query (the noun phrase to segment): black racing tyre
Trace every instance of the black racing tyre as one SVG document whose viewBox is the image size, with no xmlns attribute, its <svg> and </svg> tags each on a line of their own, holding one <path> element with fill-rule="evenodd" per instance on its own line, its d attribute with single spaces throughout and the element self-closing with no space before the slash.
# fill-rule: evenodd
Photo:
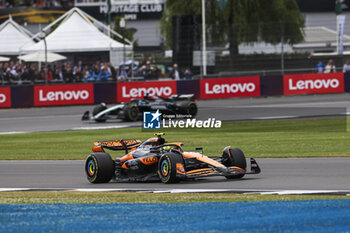
<svg viewBox="0 0 350 233">
<path fill-rule="evenodd" d="M 177 177 L 176 172 L 177 174 L 176 169 L 177 163 L 181 163 L 183 166 L 183 159 L 181 155 L 177 153 L 169 152 L 168 153 L 164 153 L 160 158 L 158 164 L 158 174 L 161 181 L 166 184 L 173 183 L 177 183 L 181 180 Z"/>
<path fill-rule="evenodd" d="M 183 103 L 180 106 L 179 110 L 181 114 L 192 115 L 190 116 L 195 117 L 197 113 L 198 109 L 198 108 L 195 102 L 191 101 L 187 102 L 187 101 Z"/>
<path fill-rule="evenodd" d="M 92 183 L 105 183 L 109 182 L 112 178 L 114 174 L 114 163 L 110 155 L 106 153 L 96 152 L 98 153 L 94 153 L 90 154 L 86 160 L 85 166 L 85 170 L 87 177 L 88 181 Z"/>
<path fill-rule="evenodd" d="M 245 156 L 242 150 L 238 148 L 230 148 L 229 151 L 229 155 L 225 155 L 225 153 L 224 152 L 223 156 L 226 161 L 225 165 L 229 167 L 230 166 L 236 166 L 246 170 L 247 165 Z M 237 179 L 241 178 L 246 174 L 240 174 L 238 175 L 226 176 L 227 179 Z M 226 159 L 225 156 L 228 156 Z"/>
<path fill-rule="evenodd" d="M 139 110 L 136 104 L 132 103 L 133 104 L 129 104 L 125 105 L 124 110 L 123 108 L 124 114 L 124 119 L 127 121 L 137 121 L 139 116 Z"/>
<path fill-rule="evenodd" d="M 95 116 L 99 113 L 107 109 L 107 108 L 106 104 L 102 103 L 101 104 L 95 107 L 94 108 L 92 114 L 94 116 Z M 97 122 L 105 122 L 106 120 L 106 118 L 99 118 L 94 120 Z"/>
<path fill-rule="evenodd" d="M 190 102 L 189 104 L 188 102 L 187 109 L 187 114 L 192 115 L 190 116 L 195 117 L 197 113 L 198 109 L 198 108 L 195 102 Z"/>
</svg>

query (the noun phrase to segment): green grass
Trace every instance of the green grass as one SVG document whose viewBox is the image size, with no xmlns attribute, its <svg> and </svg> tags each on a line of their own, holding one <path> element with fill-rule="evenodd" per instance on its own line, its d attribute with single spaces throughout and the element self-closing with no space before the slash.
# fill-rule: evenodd
<svg viewBox="0 0 350 233">
<path fill-rule="evenodd" d="M 52 191 L 46 192 L 31 191 L 27 192 L 0 192 L 0 204 L 38 204 L 61 203 L 82 203 L 86 204 L 101 203 L 176 203 L 199 202 L 226 202 L 249 201 L 255 202 L 256 201 L 274 201 L 307 200 L 338 199 L 350 199 L 350 197 L 330 195 L 268 195 L 246 194 L 214 193 L 183 193 L 179 194 L 163 193 L 156 194 L 150 193 L 118 192 L 80 192 L 68 191 L 60 192 Z"/>
<path fill-rule="evenodd" d="M 185 146 L 184 150 L 193 151 L 195 147 L 202 146 L 206 155 L 221 155 L 223 148 L 228 145 L 241 148 L 245 152 L 247 157 L 254 157 L 258 158 L 269 157 L 321 157 L 350 156 L 350 134 L 346 129 L 346 119 L 309 119 L 307 120 L 291 120 L 271 121 L 249 122 L 237 122 L 223 123 L 222 129 L 169 129 L 163 130 L 167 133 L 165 137 L 168 142 L 183 142 Z M 25 159 L 85 159 L 90 152 L 94 141 L 105 140 L 111 140 L 137 138 L 143 140 L 153 136 L 151 131 L 142 131 L 138 128 L 130 129 L 118 129 L 83 131 L 72 131 L 50 132 L 4 135 L 0 135 L 0 160 L 10 159 L 12 160 Z M 117 155 L 121 156 L 123 152 L 111 152 L 112 156 Z"/>
</svg>

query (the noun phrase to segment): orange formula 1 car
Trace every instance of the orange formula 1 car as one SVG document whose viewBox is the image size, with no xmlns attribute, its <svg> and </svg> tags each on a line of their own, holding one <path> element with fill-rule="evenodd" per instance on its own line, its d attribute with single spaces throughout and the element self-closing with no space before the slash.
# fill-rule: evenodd
<svg viewBox="0 0 350 233">
<path fill-rule="evenodd" d="M 224 148 L 222 156 L 218 157 L 210 157 L 198 152 L 184 152 L 182 143 L 167 143 L 163 137 L 164 133 L 157 133 L 155 138 L 151 138 L 142 143 L 140 140 L 133 139 L 129 140 L 108 141 L 94 142 L 95 146 L 92 149 L 94 153 L 90 154 L 86 160 L 85 167 L 87 178 L 91 183 L 102 183 L 109 182 L 112 178 L 118 182 L 135 181 L 152 181 L 160 180 L 164 183 L 175 183 L 187 179 L 211 176 L 224 176 L 228 179 L 237 179 L 241 178 L 246 174 L 256 174 L 260 173 L 260 169 L 256 161 L 252 157 L 250 160 L 250 172 L 246 170 L 247 165 L 244 153 L 239 149 L 228 146 Z M 123 157 L 113 160 L 109 154 L 105 153 L 105 149 L 116 150 L 125 150 L 126 154 Z M 202 150 L 202 148 L 196 148 L 196 150 Z"/>
</svg>

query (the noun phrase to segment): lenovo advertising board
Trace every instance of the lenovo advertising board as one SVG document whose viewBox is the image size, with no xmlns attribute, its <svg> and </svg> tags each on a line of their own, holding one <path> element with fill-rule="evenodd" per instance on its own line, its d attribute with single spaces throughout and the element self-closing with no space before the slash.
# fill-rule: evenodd
<svg viewBox="0 0 350 233">
<path fill-rule="evenodd" d="M 146 82 L 135 82 L 117 83 L 117 102 L 127 102 L 133 99 L 141 99 L 147 94 L 150 96 L 154 96 L 169 97 L 173 95 L 177 94 L 177 85 L 176 81 L 148 81 Z"/>
<path fill-rule="evenodd" d="M 324 73 L 322 74 L 304 74 L 284 75 L 283 79 L 284 91 L 284 95 L 290 95 L 311 94 L 334 93 L 339 93 L 344 92 L 344 73 Z"/>
<path fill-rule="evenodd" d="M 11 88 L 9 87 L 0 87 L 0 108 L 4 108 L 11 107 Z"/>
<path fill-rule="evenodd" d="M 237 97 L 247 97 L 260 96 L 260 76 L 250 76 L 249 77 L 227 78 L 200 79 L 200 98 L 203 99 L 230 98 Z"/>
<path fill-rule="evenodd" d="M 94 95 L 93 84 L 69 84 L 65 85 L 61 85 L 39 86 L 34 86 L 34 106 L 46 106 L 67 105 L 90 104 L 94 104 Z"/>
</svg>

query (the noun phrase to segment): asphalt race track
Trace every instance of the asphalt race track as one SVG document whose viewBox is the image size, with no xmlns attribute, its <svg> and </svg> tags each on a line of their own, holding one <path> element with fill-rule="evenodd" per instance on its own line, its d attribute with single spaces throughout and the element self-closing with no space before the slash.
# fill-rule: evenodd
<svg viewBox="0 0 350 233">
<path fill-rule="evenodd" d="M 198 101 L 199 111 L 197 117 L 199 119 L 205 120 L 209 118 L 213 118 L 224 121 L 241 120 L 253 120 L 282 119 L 286 118 L 335 115 L 344 114 L 348 112 L 350 108 L 350 96 L 347 92 L 342 94 L 306 96 L 291 96 L 260 98 L 243 98 L 212 100 Z M 0 109 L 0 133 L 10 133 L 65 130 L 115 128 L 132 127 L 140 127 L 142 122 L 123 122 L 119 120 L 104 123 L 86 122 L 81 121 L 82 114 L 87 110 L 92 110 L 93 106 L 67 106 L 63 107 L 50 107 L 19 109 Z"/>
<path fill-rule="evenodd" d="M 162 191 L 171 189 L 192 190 L 211 190 L 220 189 L 262 191 L 291 190 L 298 191 L 302 190 L 347 191 L 350 195 L 350 158 L 309 158 L 299 159 L 257 159 L 262 171 L 259 175 L 248 175 L 240 180 L 227 180 L 223 177 L 216 177 L 204 178 L 194 181 L 186 181 L 179 184 L 166 185 L 159 182 L 151 183 L 121 183 L 91 184 L 86 180 L 84 170 L 84 161 L 0 161 L 0 191 L 9 188 L 68 189 L 117 189 Z M 315 117 L 331 115 L 348 114 L 350 107 L 350 94 L 341 94 L 306 96 L 293 96 L 258 98 L 247 98 L 198 101 L 199 111 L 197 118 L 202 119 L 213 118 L 225 121 L 278 119 L 298 117 Z M 82 122 L 80 118 L 85 110 L 91 110 L 93 106 L 71 106 L 62 107 L 19 109 L 0 109 L 0 134 L 26 132 L 106 128 L 136 127 L 141 126 L 141 122 L 128 123 L 117 121 L 105 123 Z"/>
<path fill-rule="evenodd" d="M 350 162 L 349 158 L 298 158 L 294 159 L 256 159 L 262 170 L 262 174 L 252 175 L 246 175 L 242 180 L 228 180 L 224 177 L 213 177 L 203 178 L 195 180 L 184 181 L 177 184 L 164 184 L 157 182 L 121 183 L 112 182 L 104 184 L 90 184 L 85 177 L 84 166 L 84 161 L 0 161 L 0 188 L 41 188 L 48 189 L 52 188 L 83 189 L 113 189 L 117 188 L 133 190 L 162 191 L 170 189 L 190 189 L 213 190 L 218 189 L 250 190 L 264 191 L 281 190 L 320 190 L 329 191 L 334 190 L 343 191 L 347 190 L 350 194 L 350 171 L 349 173 Z"/>
</svg>

